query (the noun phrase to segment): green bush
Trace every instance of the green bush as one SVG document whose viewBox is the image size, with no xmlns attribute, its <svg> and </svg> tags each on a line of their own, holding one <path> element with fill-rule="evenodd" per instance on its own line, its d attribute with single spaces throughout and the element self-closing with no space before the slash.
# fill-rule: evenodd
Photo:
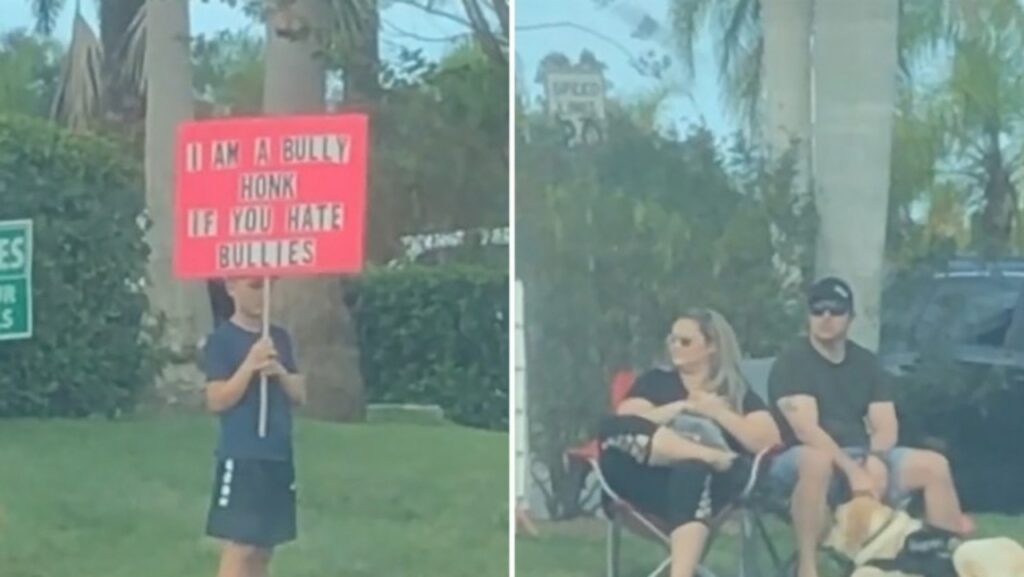
<svg viewBox="0 0 1024 577">
<path fill-rule="evenodd" d="M 368 272 L 347 289 L 347 297 L 355 317 L 360 345 L 362 372 L 370 402 L 429 403 L 440 405 L 448 417 L 461 424 L 492 429 L 508 429 L 508 273 L 474 267 L 445 267 L 412 267 Z"/>
<path fill-rule="evenodd" d="M 113 413 L 132 406 L 139 388 L 152 382 L 156 368 L 156 356 L 142 331 L 142 315 L 148 308 L 146 296 L 137 288 L 145 273 L 147 250 L 138 218 L 144 207 L 141 174 L 111 143 L 97 137 L 71 134 L 42 121 L 0 115 L 0 220 L 32 219 L 34 231 L 34 259 L 33 264 L 34 336 L 29 340 L 0 342 L 0 416 L 82 416 Z"/>
</svg>

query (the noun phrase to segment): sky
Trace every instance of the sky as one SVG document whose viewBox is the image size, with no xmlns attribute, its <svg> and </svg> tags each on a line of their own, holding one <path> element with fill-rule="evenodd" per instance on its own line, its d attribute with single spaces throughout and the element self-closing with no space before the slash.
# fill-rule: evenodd
<svg viewBox="0 0 1024 577">
<path fill-rule="evenodd" d="M 516 0 L 516 28 L 515 51 L 521 62 L 517 74 L 521 72 L 531 101 L 541 94 L 542 86 L 534 81 L 538 64 L 543 57 L 553 51 L 562 52 L 575 61 L 582 50 L 587 49 L 607 65 L 606 76 L 614 85 L 610 96 L 620 98 L 642 93 L 660 86 L 658 81 L 641 75 L 629 63 L 631 57 L 642 55 L 652 49 L 678 59 L 673 37 L 668 32 L 668 0 L 612 0 L 607 8 L 599 8 L 595 0 Z M 710 41 L 706 38 L 696 47 L 694 58 L 696 70 L 692 82 L 688 82 L 678 64 L 673 65 L 663 82 L 673 88 L 673 94 L 660 114 L 662 122 L 706 124 L 715 134 L 722 136 L 736 128 L 720 104 L 716 65 Z M 635 39 L 632 34 L 645 14 L 659 24 L 660 32 L 650 40 Z M 587 31 L 563 25 L 567 23 L 590 29 Z M 544 28 L 534 29 L 539 24 Z"/>
<path fill-rule="evenodd" d="M 453 45 L 452 37 L 464 33 L 467 28 L 443 18 L 429 16 L 421 10 L 407 5 L 397 4 L 383 12 L 380 50 L 384 59 L 397 55 L 399 45 L 414 45 L 422 50 L 429 58 L 439 58 Z M 247 30 L 256 35 L 263 36 L 263 27 L 246 16 L 241 8 L 233 8 L 221 0 L 190 0 L 192 35 L 211 35 L 224 30 Z M 19 28 L 33 28 L 34 22 L 30 8 L 32 0 L 0 0 L 4 7 L 0 14 L 0 33 Z M 67 0 L 65 9 L 61 14 L 53 36 L 66 43 L 70 38 L 75 12 L 75 0 Z M 83 15 L 98 34 L 96 0 L 80 0 Z M 421 39 L 414 39 L 407 35 L 411 34 Z"/>
<path fill-rule="evenodd" d="M 207 2 L 191 0 L 193 34 L 207 34 L 228 28 L 233 29 L 251 27 L 255 33 L 259 28 L 243 15 L 240 9 L 232 8 L 225 4 L 214 1 Z M 0 33 L 17 28 L 32 28 L 34 24 L 30 8 L 32 0 L 0 0 L 4 5 L 0 27 Z M 60 17 L 53 36 L 64 41 L 70 38 L 71 28 L 75 12 L 75 0 L 68 0 Z M 81 0 L 82 13 L 98 33 L 96 15 L 96 0 Z"/>
<path fill-rule="evenodd" d="M 620 98 L 639 94 L 659 86 L 659 82 L 641 75 L 629 63 L 630 59 L 652 50 L 676 56 L 671 36 L 664 32 L 650 40 L 639 40 L 630 36 L 645 12 L 666 29 L 668 0 L 613 0 L 607 8 L 599 8 L 594 0 L 515 0 L 516 31 L 515 50 L 528 92 L 534 100 L 540 93 L 540 85 L 534 82 L 537 65 L 544 56 L 557 50 L 575 60 L 583 49 L 588 49 L 607 64 L 606 76 L 613 86 L 610 96 Z M 721 136 L 735 127 L 720 105 L 716 72 L 710 43 L 704 40 L 695 52 L 696 72 L 692 83 L 686 81 L 678 65 L 674 65 L 662 83 L 672 85 L 673 94 L 659 115 L 663 123 L 703 123 Z M 399 45 L 421 48 L 427 57 L 438 58 L 453 44 L 448 38 L 466 31 L 463 27 L 444 18 L 432 17 L 416 8 L 397 3 L 385 10 L 382 20 L 381 49 L 383 58 L 395 57 Z M 197 35 L 214 34 L 222 30 L 248 30 L 257 35 L 263 35 L 262 27 L 245 16 L 241 10 L 215 0 L 191 0 L 192 34 Z M 0 27 L 0 33 L 17 28 L 31 28 L 34 22 L 30 12 L 31 0 L 0 0 L 4 5 Z M 66 43 L 70 37 L 75 2 L 68 1 L 53 35 Z M 83 14 L 92 25 L 96 26 L 96 0 L 80 0 Z M 589 31 L 563 26 L 572 23 Z"/>
</svg>

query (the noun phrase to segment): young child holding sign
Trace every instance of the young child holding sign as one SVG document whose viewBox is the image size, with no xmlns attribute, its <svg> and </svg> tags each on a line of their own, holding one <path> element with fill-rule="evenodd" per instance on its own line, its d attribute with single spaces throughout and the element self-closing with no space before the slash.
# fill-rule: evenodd
<svg viewBox="0 0 1024 577">
<path fill-rule="evenodd" d="M 280 327 L 270 326 L 270 338 L 262 336 L 265 282 L 259 278 L 233 278 L 224 283 L 235 307 L 231 318 L 217 327 L 205 342 L 203 360 L 207 380 L 206 397 L 208 408 L 220 416 L 220 432 L 216 453 L 215 481 L 207 523 L 207 534 L 223 541 L 218 577 L 266 577 L 273 547 L 296 539 L 296 494 L 292 447 L 292 405 L 304 403 L 306 395 L 305 381 L 298 371 L 289 335 Z M 261 374 L 268 380 L 266 430 L 265 437 L 258 434 Z"/>
</svg>

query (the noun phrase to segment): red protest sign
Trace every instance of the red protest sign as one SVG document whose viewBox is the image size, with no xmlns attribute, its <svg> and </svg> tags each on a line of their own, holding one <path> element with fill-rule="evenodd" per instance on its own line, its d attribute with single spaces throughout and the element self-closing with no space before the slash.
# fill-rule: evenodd
<svg viewBox="0 0 1024 577">
<path fill-rule="evenodd" d="M 181 124 L 177 137 L 174 240 L 174 273 L 180 278 L 208 278 L 238 276 L 289 276 L 357 272 L 362 269 L 366 194 L 368 118 L 361 114 L 205 120 Z"/>
</svg>

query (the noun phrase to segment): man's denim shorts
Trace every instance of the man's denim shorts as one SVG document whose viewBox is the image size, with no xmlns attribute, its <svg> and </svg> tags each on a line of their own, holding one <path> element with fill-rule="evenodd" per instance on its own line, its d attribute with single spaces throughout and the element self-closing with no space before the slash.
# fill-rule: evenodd
<svg viewBox="0 0 1024 577">
<path fill-rule="evenodd" d="M 772 490 L 779 492 L 781 496 L 789 497 L 797 484 L 800 446 L 793 446 L 773 458 L 768 475 Z M 888 479 L 889 483 L 885 500 L 889 505 L 898 507 L 906 503 L 911 493 L 903 489 L 899 474 L 906 458 L 913 449 L 905 447 L 895 447 L 886 453 L 884 461 L 888 471 Z M 843 447 L 844 452 L 852 458 L 858 461 L 863 461 L 868 453 L 867 449 L 860 447 Z M 839 490 L 840 484 L 844 479 L 843 472 L 835 471 L 830 495 Z"/>
</svg>

